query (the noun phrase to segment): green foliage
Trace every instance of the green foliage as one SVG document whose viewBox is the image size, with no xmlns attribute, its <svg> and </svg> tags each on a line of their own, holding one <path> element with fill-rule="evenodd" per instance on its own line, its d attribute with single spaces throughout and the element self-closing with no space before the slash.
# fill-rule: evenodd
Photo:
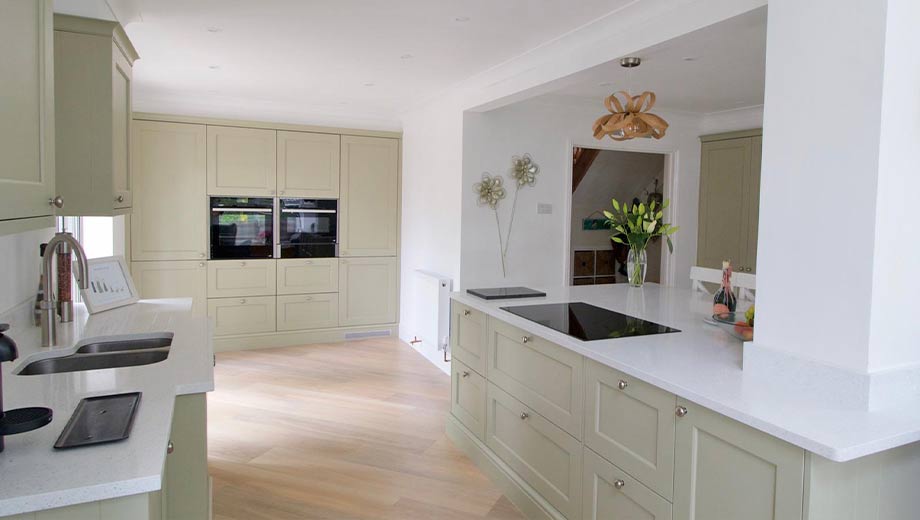
<svg viewBox="0 0 920 520">
<path fill-rule="evenodd" d="M 673 252 L 673 246 L 670 237 L 680 228 L 663 222 L 663 211 L 669 206 L 669 200 L 664 201 L 660 208 L 653 200 L 649 206 L 642 203 L 630 206 L 626 203 L 619 203 L 616 199 L 612 199 L 613 212 L 604 211 L 608 226 L 614 231 L 610 238 L 617 243 L 627 245 L 635 249 L 644 250 L 651 239 L 655 237 L 664 237 L 667 243 L 669 251 Z"/>
</svg>

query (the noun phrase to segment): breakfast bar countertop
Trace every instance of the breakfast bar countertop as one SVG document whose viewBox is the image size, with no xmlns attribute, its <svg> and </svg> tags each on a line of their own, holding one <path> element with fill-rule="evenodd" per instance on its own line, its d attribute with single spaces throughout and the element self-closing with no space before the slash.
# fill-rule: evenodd
<svg viewBox="0 0 920 520">
<path fill-rule="evenodd" d="M 89 316 L 82 305 L 75 305 L 74 322 L 58 325 L 58 341 L 51 349 L 40 347 L 40 329 L 30 323 L 31 305 L 15 309 L 0 319 L 12 326 L 7 333 L 18 345 L 19 359 L 3 364 L 4 409 L 41 406 L 53 409 L 53 422 L 35 431 L 5 437 L 5 450 L 0 455 L 0 516 L 31 512 L 155 491 L 160 489 L 176 396 L 213 391 L 213 354 L 209 322 L 206 317 L 192 315 L 190 298 L 166 300 L 143 300 L 135 304 Z M 161 332 L 174 333 L 167 360 L 148 365 L 41 375 L 16 375 L 19 369 L 34 360 L 68 354 L 95 338 Z M 54 443 L 82 398 L 122 393 L 142 392 L 129 439 L 117 442 L 64 450 L 54 450 Z"/>
<path fill-rule="evenodd" d="M 561 287 L 533 287 L 547 292 L 547 297 L 510 300 L 484 300 L 463 292 L 452 293 L 452 299 L 484 313 L 745 424 L 831 460 L 841 462 L 884 451 L 920 440 L 920 400 L 884 409 L 868 411 L 841 401 L 826 381 L 797 379 L 794 374 L 765 374 L 742 370 L 742 348 L 756 348 L 742 343 L 717 327 L 702 321 L 711 314 L 712 296 L 699 292 L 650 284 L 638 289 L 622 284 L 608 285 Z M 505 307 L 569 302 L 582 302 L 675 328 L 682 332 L 590 341 L 580 340 L 501 309 Z M 737 309 L 745 311 L 751 302 L 740 301 Z"/>
</svg>

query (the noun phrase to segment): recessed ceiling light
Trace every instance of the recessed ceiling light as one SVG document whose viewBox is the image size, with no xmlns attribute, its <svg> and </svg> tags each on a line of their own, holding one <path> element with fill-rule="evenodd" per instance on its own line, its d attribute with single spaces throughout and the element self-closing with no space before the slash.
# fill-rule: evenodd
<svg viewBox="0 0 920 520">
<path fill-rule="evenodd" d="M 412 59 L 414 56 L 411 54 L 404 54 L 399 57 L 404 60 Z"/>
<path fill-rule="evenodd" d="M 470 21 L 470 17 L 466 16 L 460 16 L 462 17 L 457 17 L 456 16 L 455 21 L 461 23 L 465 23 Z"/>
<path fill-rule="evenodd" d="M 699 58 L 692 56 L 686 56 L 681 59 L 684 61 L 691 62 L 694 61 L 695 61 Z"/>
<path fill-rule="evenodd" d="M 210 26 L 206 28 L 207 31 L 213 33 L 217 33 L 222 32 L 223 28 L 216 26 Z"/>
<path fill-rule="evenodd" d="M 220 69 L 220 65 L 213 64 L 208 66 L 208 68 L 211 70 L 218 70 Z"/>
<path fill-rule="evenodd" d="M 598 85 L 602 87 L 607 87 L 612 86 L 613 83 L 611 82 L 603 82 Z"/>
<path fill-rule="evenodd" d="M 368 83 L 364 83 L 364 86 L 367 87 L 374 87 L 375 85 L 375 83 L 370 82 Z"/>
</svg>

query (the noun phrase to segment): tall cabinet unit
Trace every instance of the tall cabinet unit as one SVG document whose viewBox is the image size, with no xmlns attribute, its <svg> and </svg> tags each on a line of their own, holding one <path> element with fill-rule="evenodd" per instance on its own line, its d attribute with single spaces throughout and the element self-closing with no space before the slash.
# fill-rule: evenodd
<svg viewBox="0 0 920 520">
<path fill-rule="evenodd" d="M 55 195 L 54 129 L 53 20 L 51 0 L 22 1 L 18 0 L 0 0 L 0 155 L 3 159 L 3 167 L 0 171 L 0 234 L 53 226 L 53 209 L 49 202 Z"/>
<path fill-rule="evenodd" d="M 720 269 L 723 260 L 730 259 L 737 272 L 756 273 L 756 259 L 759 207 L 760 169 L 762 141 L 760 129 L 701 137 L 701 171 L 699 205 L 698 266 Z"/>
<path fill-rule="evenodd" d="M 131 182 L 132 66 L 138 55 L 121 26 L 115 22 L 55 14 L 55 98 L 57 187 L 66 204 L 60 213 L 73 216 L 101 216 L 128 213 L 131 207 L 133 191 Z"/>
<path fill-rule="evenodd" d="M 399 141 L 395 139 L 352 136 L 343 136 L 341 153 L 340 252 L 341 257 L 395 257 L 398 249 L 399 207 L 398 173 L 399 169 Z"/>
</svg>

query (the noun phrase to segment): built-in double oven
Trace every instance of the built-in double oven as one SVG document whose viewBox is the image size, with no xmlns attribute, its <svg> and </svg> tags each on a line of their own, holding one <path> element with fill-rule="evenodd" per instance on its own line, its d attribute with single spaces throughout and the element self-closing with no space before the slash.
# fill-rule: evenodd
<svg viewBox="0 0 920 520">
<path fill-rule="evenodd" d="M 337 227 L 338 205 L 337 200 L 254 197 L 210 197 L 210 259 L 304 258 L 337 257 Z"/>
</svg>

